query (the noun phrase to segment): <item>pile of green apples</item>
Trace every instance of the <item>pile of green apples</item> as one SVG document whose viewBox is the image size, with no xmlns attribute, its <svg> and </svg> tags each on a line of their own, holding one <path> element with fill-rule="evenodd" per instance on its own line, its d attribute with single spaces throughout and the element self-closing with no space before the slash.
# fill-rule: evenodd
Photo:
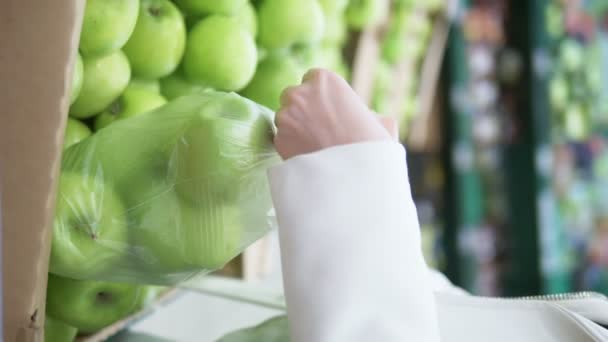
<svg viewBox="0 0 608 342">
<path fill-rule="evenodd" d="M 372 100 L 372 108 L 379 113 L 387 113 L 391 88 L 393 82 L 392 75 L 397 64 L 404 62 L 412 63 L 415 67 L 414 71 L 419 70 L 430 42 L 432 31 L 432 19 L 444 8 L 445 2 L 441 0 L 423 1 L 409 0 L 394 0 L 388 21 L 383 34 L 381 44 L 381 58 L 376 68 L 376 72 Z M 402 110 L 402 117 L 404 123 L 410 120 L 417 111 L 417 77 L 420 75 L 414 74 L 409 81 Z"/>
<path fill-rule="evenodd" d="M 594 123 L 608 123 L 604 118 L 608 110 L 608 102 L 602 97 L 603 89 L 603 71 L 605 58 L 602 46 L 604 38 L 600 35 L 582 31 L 578 32 L 576 27 L 571 27 L 569 32 L 565 26 L 565 10 L 560 3 L 552 2 L 546 7 L 546 30 L 552 40 L 551 53 L 554 58 L 552 72 L 548 90 L 550 106 L 553 113 L 555 126 L 554 135 L 557 140 L 579 142 L 587 140 L 593 132 Z"/>
</svg>

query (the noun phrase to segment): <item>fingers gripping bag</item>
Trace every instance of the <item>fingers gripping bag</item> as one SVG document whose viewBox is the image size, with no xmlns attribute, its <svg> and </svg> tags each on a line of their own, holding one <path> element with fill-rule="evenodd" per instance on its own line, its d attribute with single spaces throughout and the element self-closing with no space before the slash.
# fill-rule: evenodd
<svg viewBox="0 0 608 342">
<path fill-rule="evenodd" d="M 273 113 L 268 109 L 233 93 L 206 91 L 177 99 L 154 111 L 116 122 L 66 150 L 63 157 L 57 199 L 50 265 L 51 273 L 77 279 L 160 284 L 174 284 L 220 268 L 250 244 L 265 234 L 273 225 L 271 199 L 266 177 L 266 169 L 279 160 L 272 144 L 274 132 Z"/>
</svg>

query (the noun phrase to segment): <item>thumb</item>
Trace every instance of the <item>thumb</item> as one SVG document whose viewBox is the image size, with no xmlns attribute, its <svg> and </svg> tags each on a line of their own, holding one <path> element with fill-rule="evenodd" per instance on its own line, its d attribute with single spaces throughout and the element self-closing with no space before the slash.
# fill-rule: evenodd
<svg viewBox="0 0 608 342">
<path fill-rule="evenodd" d="M 394 140 L 398 142 L 398 126 L 396 121 L 393 117 L 387 116 L 379 116 L 378 118 L 380 122 L 389 133 Z"/>
</svg>

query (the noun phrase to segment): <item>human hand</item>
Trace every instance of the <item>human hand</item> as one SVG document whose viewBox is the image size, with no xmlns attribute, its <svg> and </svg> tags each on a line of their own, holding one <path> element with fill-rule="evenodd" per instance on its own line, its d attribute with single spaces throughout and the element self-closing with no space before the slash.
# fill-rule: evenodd
<svg viewBox="0 0 608 342">
<path fill-rule="evenodd" d="M 278 129 L 274 142 L 278 153 L 284 159 L 288 159 L 298 155 L 315 152 L 330 147 L 368 141 L 397 140 L 397 124 L 391 117 L 379 117 L 368 108 L 345 80 L 334 73 L 323 69 L 313 69 L 306 74 L 301 85 L 285 89 L 281 97 L 281 107 L 276 115 L 276 122 Z"/>
</svg>

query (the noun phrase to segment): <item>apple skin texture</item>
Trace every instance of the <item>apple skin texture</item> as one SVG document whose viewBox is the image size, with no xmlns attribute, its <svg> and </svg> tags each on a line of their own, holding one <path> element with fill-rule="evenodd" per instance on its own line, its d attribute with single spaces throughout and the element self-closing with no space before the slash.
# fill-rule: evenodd
<svg viewBox="0 0 608 342">
<path fill-rule="evenodd" d="M 78 96 L 82 87 L 83 79 L 83 75 L 84 69 L 82 58 L 80 54 L 77 54 L 76 62 L 75 62 L 72 81 L 70 95 L 70 104 L 74 103 Z"/>
<path fill-rule="evenodd" d="M 139 6 L 139 0 L 87 0 L 84 15 L 80 40 L 79 48 L 83 56 L 88 57 L 96 56 L 97 57 L 109 54 L 118 50 L 125 44 L 131 35 L 137 22 Z"/>
<path fill-rule="evenodd" d="M 130 63 L 134 76 L 146 79 L 156 79 L 172 73 L 178 66 L 184 53 L 186 37 L 186 29 L 184 19 L 176 6 L 168 0 L 141 0 L 139 15 L 135 29 L 123 49 Z"/>
<path fill-rule="evenodd" d="M 91 135 L 91 131 L 86 125 L 81 122 L 77 120 L 72 118 L 68 118 L 66 125 L 66 129 L 64 137 L 64 149 L 66 149 Z"/>
<path fill-rule="evenodd" d="M 287 87 L 299 84 L 304 73 L 304 69 L 295 60 L 289 56 L 275 55 L 270 55 L 259 64 L 253 79 L 241 93 L 246 97 L 273 110 L 278 110 L 280 106 L 280 96 L 283 90 Z"/>
<path fill-rule="evenodd" d="M 128 237 L 127 232 L 127 221 L 123 204 L 118 196 L 108 184 L 104 183 L 102 177 L 92 177 L 75 173 L 61 172 L 53 228 L 52 244 L 49 269 L 51 273 L 85 279 L 97 276 L 104 273 L 122 257 L 126 250 Z M 77 153 L 78 148 L 68 149 Z"/>
<path fill-rule="evenodd" d="M 70 115 L 76 118 L 82 119 L 91 117 L 102 111 L 118 98 L 127 86 L 131 77 L 131 70 L 127 59 L 123 52 L 119 50 L 109 55 L 101 57 L 83 58 L 83 84 L 79 95 L 75 102 L 70 106 Z"/>
<path fill-rule="evenodd" d="M 203 270 L 214 270 L 220 268 L 239 253 L 242 247 L 240 213 L 237 207 L 222 204 L 217 198 L 210 196 L 207 201 L 199 201 L 193 205 L 180 200 L 179 196 L 174 192 L 168 192 L 135 209 L 137 218 L 133 228 L 132 240 L 145 268 L 157 273 L 167 273 L 170 278 L 172 274 L 182 274 L 186 272 L 195 274 Z"/>
<path fill-rule="evenodd" d="M 160 80 L 161 93 L 167 100 L 172 100 L 181 96 L 187 95 L 202 91 L 207 88 L 189 81 L 184 76 L 179 70 Z"/>
<path fill-rule="evenodd" d="M 212 16 L 202 20 L 195 25 L 189 33 L 183 63 L 184 74 L 190 81 L 219 90 L 228 91 L 237 91 L 243 88 L 251 79 L 255 72 L 257 61 L 257 48 L 252 34 L 242 27 L 242 23 L 237 22 L 234 18 L 219 16 Z"/>
<path fill-rule="evenodd" d="M 319 3 L 323 9 L 324 13 L 326 14 L 330 14 L 334 15 L 337 14 L 342 14 L 345 10 L 349 2 L 349 0 L 318 0 Z"/>
<path fill-rule="evenodd" d="M 286 48 L 296 44 L 317 42 L 322 39 L 324 31 L 324 16 L 322 8 L 317 0 L 264 0 L 258 11 L 258 40 L 261 46 L 270 49 L 275 49 Z"/>
<path fill-rule="evenodd" d="M 132 284 L 77 280 L 49 274 L 47 293 L 47 311 L 49 315 L 76 328 L 82 333 L 93 333 L 127 316 L 137 308 L 142 290 L 141 286 Z"/>
<path fill-rule="evenodd" d="M 77 334 L 77 328 L 74 327 L 57 320 L 51 317 L 47 316 L 45 319 L 45 337 L 44 342 L 73 342 Z"/>
<path fill-rule="evenodd" d="M 205 14 L 215 14 L 230 15 L 235 13 L 245 5 L 249 0 L 176 0 L 176 3 L 188 14 L 198 15 Z"/>
<path fill-rule="evenodd" d="M 95 130 L 99 130 L 115 121 L 142 114 L 146 112 L 157 108 L 165 104 L 168 101 L 159 93 L 149 88 L 137 83 L 134 83 L 129 85 L 119 99 L 106 110 L 97 117 L 95 123 Z"/>
<path fill-rule="evenodd" d="M 374 25 L 380 21 L 386 13 L 388 1 L 380 0 L 351 0 L 348 5 L 345 13 L 347 24 L 354 29 L 362 29 L 366 27 Z"/>
</svg>

